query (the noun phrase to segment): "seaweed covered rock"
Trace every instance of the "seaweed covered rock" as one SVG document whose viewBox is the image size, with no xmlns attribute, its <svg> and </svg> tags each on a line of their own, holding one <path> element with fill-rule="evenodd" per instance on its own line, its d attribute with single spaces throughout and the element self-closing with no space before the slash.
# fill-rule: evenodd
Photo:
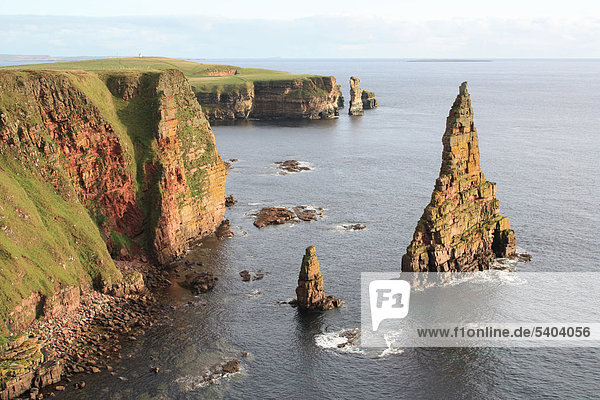
<svg viewBox="0 0 600 400">
<path fill-rule="evenodd" d="M 509 257 L 515 255 L 516 245 L 515 233 L 511 230 L 508 218 L 499 215 L 500 202 L 496 198 L 496 184 L 486 180 L 480 168 L 477 132 L 473 122 L 473 112 L 466 82 L 464 82 L 447 118 L 446 129 L 442 140 L 443 148 L 441 169 L 430 201 L 417 225 L 412 241 L 402 259 L 402 271 L 466 271 L 481 270 L 490 268 L 496 257 Z"/>
<path fill-rule="evenodd" d="M 332 296 L 327 296 L 324 290 L 324 283 L 316 253 L 316 246 L 309 246 L 306 250 L 303 260 L 298 280 L 298 287 L 296 288 L 297 300 L 294 304 L 300 308 L 311 311 L 324 311 L 339 307 L 344 303 L 339 299 Z"/>
</svg>

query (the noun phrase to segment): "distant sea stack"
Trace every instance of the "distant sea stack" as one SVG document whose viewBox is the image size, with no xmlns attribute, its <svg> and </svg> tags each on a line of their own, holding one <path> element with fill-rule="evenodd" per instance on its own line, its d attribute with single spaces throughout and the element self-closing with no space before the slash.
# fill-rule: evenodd
<svg viewBox="0 0 600 400">
<path fill-rule="evenodd" d="M 309 246 L 306 250 L 303 259 L 298 281 L 298 287 L 296 288 L 297 300 L 296 304 L 299 308 L 311 311 L 324 311 L 339 307 L 344 303 L 339 299 L 332 296 L 326 296 L 324 289 L 324 283 L 316 253 L 316 246 Z"/>
<path fill-rule="evenodd" d="M 402 259 L 402 271 L 468 271 L 481 270 L 490 268 L 496 257 L 509 257 L 515 255 L 516 245 L 515 233 L 511 230 L 508 218 L 499 215 L 499 202 L 496 198 L 496 184 L 485 179 L 479 164 L 478 136 L 473 121 L 473 112 L 466 82 L 460 85 L 459 93 L 449 113 L 443 138 L 442 166 L 431 199 L 416 227 L 413 239 Z"/>
<path fill-rule="evenodd" d="M 378 102 L 375 98 L 375 94 L 372 92 L 364 90 L 359 87 L 360 79 L 356 77 L 350 77 L 350 100 L 349 115 L 364 115 L 364 109 L 372 109 L 378 106 Z"/>
<path fill-rule="evenodd" d="M 364 113 L 363 109 L 362 94 L 362 90 L 359 86 L 360 82 L 360 79 L 356 77 L 350 77 L 350 94 L 349 115 L 363 115 Z"/>
<path fill-rule="evenodd" d="M 363 89 L 361 97 L 363 108 L 364 109 L 372 109 L 377 107 L 378 103 L 373 92 L 368 91 Z"/>
</svg>

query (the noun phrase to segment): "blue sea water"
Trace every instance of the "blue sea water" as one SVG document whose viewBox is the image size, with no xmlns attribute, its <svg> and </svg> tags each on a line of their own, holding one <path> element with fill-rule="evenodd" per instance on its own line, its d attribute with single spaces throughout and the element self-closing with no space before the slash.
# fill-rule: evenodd
<svg viewBox="0 0 600 400">
<path fill-rule="evenodd" d="M 200 260 L 220 278 L 213 292 L 199 296 L 207 305 L 187 306 L 192 296 L 184 291 L 170 291 L 165 297 L 176 306 L 165 320 L 124 348 L 123 359 L 115 364 L 116 377 L 107 372 L 87 377 L 85 390 L 67 392 L 64 398 L 153 399 L 223 398 L 228 399 L 358 399 L 402 398 L 411 399 L 485 399 L 597 398 L 600 386 L 598 349 L 525 349 L 499 348 L 407 349 L 378 354 L 338 351 L 327 334 L 360 326 L 360 272 L 399 271 L 401 258 L 430 195 L 440 167 L 445 118 L 462 81 L 469 81 L 480 145 L 481 167 L 487 179 L 496 182 L 502 215 L 509 217 L 521 251 L 532 254 L 532 262 L 518 266 L 525 271 L 600 271 L 600 213 L 600 61 L 588 60 L 492 60 L 488 62 L 410 62 L 406 60 L 208 60 L 230 64 L 336 76 L 347 98 L 349 76 L 360 76 L 362 88 L 374 91 L 381 107 L 351 118 L 344 108 L 336 121 L 247 122 L 213 127 L 219 152 L 224 159 L 237 158 L 227 178 L 226 189 L 239 203 L 226 211 L 236 237 L 223 240 L 209 240 L 189 254 L 190 260 Z M 316 244 L 327 293 L 345 299 L 345 307 L 309 317 L 276 302 L 292 298 L 304 249 Z M 303 204 L 325 208 L 325 216 L 320 221 L 255 229 L 251 214 L 264 206 L 294 206 Z M 242 372 L 209 386 L 200 385 L 199 377 L 209 365 L 240 354 L 243 349 L 252 355 L 242 360 Z M 281 176 L 273 163 L 289 159 L 307 162 L 314 170 Z M 267 273 L 263 280 L 244 283 L 237 273 L 245 269 Z M 345 223 L 363 223 L 368 229 L 349 233 L 340 228 Z M 151 355 L 162 372 L 156 375 L 148 369 Z"/>
</svg>

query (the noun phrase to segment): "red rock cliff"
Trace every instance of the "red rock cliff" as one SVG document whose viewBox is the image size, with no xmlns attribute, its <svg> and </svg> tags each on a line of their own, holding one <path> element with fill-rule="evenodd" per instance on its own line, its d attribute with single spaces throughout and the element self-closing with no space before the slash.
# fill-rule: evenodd
<svg viewBox="0 0 600 400">
<path fill-rule="evenodd" d="M 188 244 L 215 231 L 223 218 L 225 170 L 216 149 L 213 133 L 186 78 L 180 71 L 144 72 L 130 70 L 93 72 L 73 71 L 0 71 L 0 271 L 0 323 L 10 320 L 7 328 L 24 326 L 35 314 L 36 304 L 69 287 L 88 286 L 99 277 L 104 285 L 117 284 L 123 279 L 107 252 L 121 246 L 145 248 L 161 263 L 167 263 L 184 253 Z M 19 306 L 27 310 L 20 315 L 8 316 Z"/>
</svg>

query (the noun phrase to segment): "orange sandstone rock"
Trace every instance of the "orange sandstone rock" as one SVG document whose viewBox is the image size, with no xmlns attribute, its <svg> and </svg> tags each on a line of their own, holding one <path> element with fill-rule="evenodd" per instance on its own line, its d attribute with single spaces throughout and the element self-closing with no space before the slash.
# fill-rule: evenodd
<svg viewBox="0 0 600 400">
<path fill-rule="evenodd" d="M 464 82 L 447 118 L 446 129 L 442 141 L 444 146 L 441 169 L 430 201 L 418 223 L 411 243 L 402 259 L 402 271 L 467 271 L 489 269 L 496 257 L 509 257 L 515 255 L 516 239 L 507 218 L 499 215 L 499 202 L 496 198 L 496 184 L 485 179 L 479 164 L 478 136 L 473 121 L 473 112 L 466 82 Z"/>
<path fill-rule="evenodd" d="M 298 287 L 296 288 L 297 300 L 296 305 L 300 308 L 313 311 L 324 311 L 339 307 L 344 303 L 339 299 L 332 296 L 326 296 L 324 289 L 324 285 L 323 278 L 320 272 L 320 268 L 316 253 L 316 246 L 309 246 L 306 250 L 303 260 L 298 280 Z"/>
</svg>

